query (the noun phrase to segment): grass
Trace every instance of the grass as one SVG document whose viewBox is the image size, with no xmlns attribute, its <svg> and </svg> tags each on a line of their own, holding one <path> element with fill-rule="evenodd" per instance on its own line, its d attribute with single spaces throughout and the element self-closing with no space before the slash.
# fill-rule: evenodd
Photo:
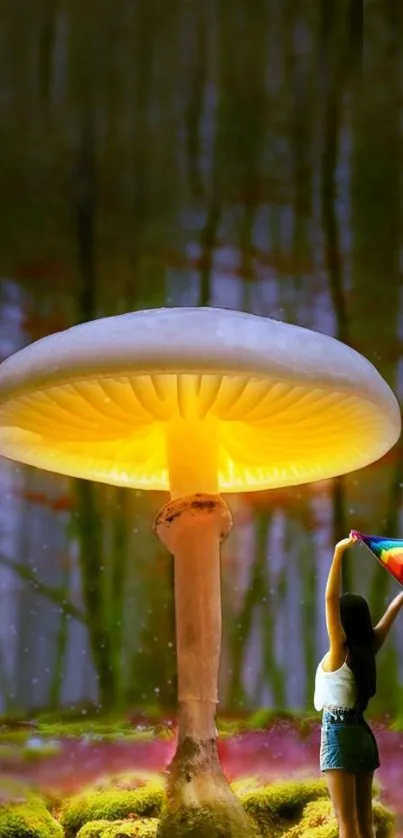
<svg viewBox="0 0 403 838">
<path fill-rule="evenodd" d="M 241 719 L 218 719 L 217 724 L 218 731 L 223 738 L 236 735 L 245 732 L 250 732 L 262 730 L 268 730 L 274 726 L 284 724 L 293 726 L 297 728 L 303 737 L 310 732 L 314 724 L 319 724 L 321 717 L 321 713 L 316 713 L 308 715 L 304 713 L 267 708 L 262 708 Z"/>
<path fill-rule="evenodd" d="M 17 764 L 21 762 L 36 762 L 54 756 L 60 752 L 60 744 L 50 741 L 48 742 L 39 742 L 30 744 L 29 742 L 21 743 L 16 744 L 12 742 L 0 743 L 0 763 L 8 763 Z"/>
<path fill-rule="evenodd" d="M 148 741 L 152 739 L 170 740 L 174 734 L 173 727 L 162 719 L 161 712 L 158 717 L 156 710 L 152 708 L 144 712 L 144 716 L 139 723 L 132 723 L 129 718 L 100 714 L 61 718 L 50 714 L 39 714 L 29 727 L 19 728 L 17 720 L 0 719 L 0 745 L 27 745 L 32 738 L 56 740 L 81 737 L 86 737 L 90 740 L 106 742 L 127 741 Z M 309 716 L 300 713 L 267 709 L 263 708 L 243 718 L 230 719 L 221 717 L 217 721 L 217 727 L 221 737 L 226 738 L 242 733 L 269 729 L 275 725 L 287 724 L 295 726 L 303 737 L 311 731 L 312 725 L 320 720 L 320 714 Z"/>
<path fill-rule="evenodd" d="M 44 741 L 87 737 L 89 741 L 109 742 L 128 741 L 149 741 L 153 739 L 170 739 L 174 734 L 168 727 L 145 725 L 132 726 L 127 720 L 105 719 L 87 719 L 80 721 L 55 721 L 51 722 L 38 720 L 34 729 L 10 729 L 0 723 L 0 747 L 14 745 L 29 747 L 30 740 L 39 739 Z M 0 749 L 0 761 L 2 758 Z"/>
</svg>

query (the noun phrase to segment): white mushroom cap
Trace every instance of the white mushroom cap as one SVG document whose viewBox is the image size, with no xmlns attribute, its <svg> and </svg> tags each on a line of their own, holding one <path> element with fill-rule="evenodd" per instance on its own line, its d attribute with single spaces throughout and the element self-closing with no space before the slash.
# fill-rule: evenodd
<svg viewBox="0 0 403 838">
<path fill-rule="evenodd" d="M 373 366 L 357 352 L 328 336 L 288 324 L 235 311 L 210 308 L 171 308 L 136 312 L 93 321 L 44 338 L 13 355 L 0 365 L 0 455 L 48 470 L 107 483 L 144 489 L 165 490 L 170 488 L 166 449 L 167 427 L 188 422 L 196 441 L 199 422 L 210 422 L 218 435 L 218 488 L 224 492 L 249 491 L 305 483 L 345 473 L 364 466 L 384 455 L 399 438 L 401 426 L 400 410 L 394 394 Z"/>
</svg>

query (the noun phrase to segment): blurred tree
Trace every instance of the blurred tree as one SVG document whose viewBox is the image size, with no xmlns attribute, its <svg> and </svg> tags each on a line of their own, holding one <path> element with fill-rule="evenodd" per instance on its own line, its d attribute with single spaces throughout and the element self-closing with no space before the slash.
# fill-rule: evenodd
<svg viewBox="0 0 403 838">
<path fill-rule="evenodd" d="M 356 22 L 356 17 L 352 12 L 355 1 L 346 3 L 323 0 L 320 27 L 318 64 L 320 100 L 319 110 L 323 121 L 321 128 L 321 216 L 324 238 L 325 261 L 336 325 L 335 337 L 346 343 L 351 343 L 347 301 L 345 271 L 341 255 L 339 215 L 337 207 L 337 167 L 339 162 L 341 135 L 345 128 L 343 117 L 346 93 L 346 85 L 357 65 L 352 28 Z M 333 542 L 335 543 L 347 534 L 346 501 L 343 477 L 334 478 L 332 491 L 333 503 Z M 342 584 L 344 591 L 353 588 L 351 557 L 347 555 L 343 561 Z"/>
</svg>

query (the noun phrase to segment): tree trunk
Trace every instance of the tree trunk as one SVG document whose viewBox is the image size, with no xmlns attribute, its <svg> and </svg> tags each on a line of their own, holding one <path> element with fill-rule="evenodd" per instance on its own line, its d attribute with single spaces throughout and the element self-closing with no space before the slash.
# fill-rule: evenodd
<svg viewBox="0 0 403 838">
<path fill-rule="evenodd" d="M 58 709 L 62 702 L 62 692 L 64 671 L 65 659 L 69 634 L 69 618 L 65 611 L 61 611 L 59 624 L 57 632 L 56 641 L 55 660 L 49 692 L 49 706 L 53 709 Z M 63 569 L 63 575 L 60 590 L 66 601 L 69 594 L 70 570 L 70 563 L 66 561 L 66 565 Z"/>
<path fill-rule="evenodd" d="M 208 8 L 206 3 L 199 3 L 190 8 L 191 22 L 190 20 L 191 35 L 193 39 L 193 46 L 191 63 L 189 69 L 190 80 L 188 101 L 186 108 L 186 153 L 189 184 L 192 195 L 198 199 L 204 192 L 204 187 L 200 161 L 201 141 L 200 135 L 203 117 L 203 111 L 206 89 L 207 51 L 208 29 Z M 203 301 L 200 305 L 207 305 Z"/>
<path fill-rule="evenodd" d="M 97 675 L 100 704 L 104 710 L 110 709 L 114 704 L 115 700 L 115 671 L 112 644 L 106 620 L 105 591 L 102 562 L 102 531 L 96 501 L 96 496 L 93 484 L 88 481 L 81 480 L 76 482 L 75 490 L 77 501 L 75 515 L 75 526 L 80 547 L 79 557 L 84 601 L 88 620 L 88 630 L 90 647 Z"/>
<path fill-rule="evenodd" d="M 266 601 L 261 605 L 263 642 L 263 659 L 262 676 L 270 683 L 275 708 L 284 708 L 286 701 L 286 685 L 284 668 L 278 663 L 275 648 L 275 628 L 276 620 L 284 605 L 286 586 L 285 570 L 283 566 L 279 574 L 275 591 L 271 571 L 267 563 L 267 545 L 268 533 L 270 525 L 271 515 L 267 513 L 260 514 L 257 523 L 257 550 L 262 555 L 264 584 L 266 592 Z"/>
<path fill-rule="evenodd" d="M 321 217 L 324 237 L 325 261 L 336 324 L 335 337 L 346 343 L 350 343 L 349 324 L 340 247 L 340 234 L 336 206 L 337 183 L 336 178 L 339 151 L 341 120 L 347 64 L 350 54 L 350 44 L 348 39 L 346 49 L 340 48 L 346 41 L 346 35 L 340 39 L 340 7 L 332 0 L 323 0 L 322 5 L 321 36 L 319 66 L 320 78 L 322 79 L 320 112 L 323 116 L 320 128 L 321 138 Z M 344 482 L 343 477 L 338 477 L 333 481 L 332 490 L 333 526 L 333 539 L 335 543 L 347 534 Z M 347 556 L 343 561 L 342 572 L 342 590 L 351 590 L 352 584 L 351 558 Z"/>
<path fill-rule="evenodd" d="M 256 525 L 258 542 L 254 562 L 252 566 L 248 583 L 240 610 L 234 617 L 232 631 L 230 638 L 230 652 L 231 674 L 229 681 L 227 704 L 235 708 L 244 707 L 246 697 L 243 685 L 242 672 L 244 657 L 252 626 L 253 612 L 261 601 L 262 590 L 266 576 L 265 568 L 266 562 L 266 550 L 262 549 L 263 539 L 266 545 L 268 527 L 270 522 L 270 517 L 266 512 L 257 517 Z"/>
<path fill-rule="evenodd" d="M 241 309 L 247 312 L 253 312 L 253 295 L 254 283 L 256 278 L 255 273 L 252 256 L 253 248 L 253 231 L 255 222 L 256 210 L 255 206 L 246 206 L 240 226 L 239 235 L 240 263 L 240 275 L 242 286 Z"/>
<path fill-rule="evenodd" d="M 111 554 L 111 575 L 109 589 L 109 595 L 107 599 L 107 614 L 111 651 L 115 676 L 115 699 L 116 705 L 121 705 L 124 700 L 124 690 L 125 686 L 122 668 L 123 660 L 122 650 L 123 642 L 123 606 L 125 595 L 125 584 L 128 556 L 128 528 L 129 514 L 127 501 L 128 497 L 128 490 L 122 487 L 114 487 L 115 513 L 112 523 L 113 531 Z"/>
<path fill-rule="evenodd" d="M 221 210 L 217 194 L 215 185 L 213 186 L 214 191 L 211 197 L 207 211 L 206 221 L 202 230 L 200 239 L 201 249 L 200 285 L 199 306 L 209 306 L 211 297 L 212 272 L 214 253 L 217 241 L 218 226 L 220 221 Z"/>
<path fill-rule="evenodd" d="M 305 706 L 308 712 L 311 712 L 317 661 L 316 656 L 317 610 L 317 580 L 316 557 L 313 559 L 314 546 L 311 539 L 304 535 L 304 543 L 302 547 L 301 566 L 302 592 L 302 616 L 303 650 L 305 665 L 306 680 L 305 699 Z"/>
<path fill-rule="evenodd" d="M 96 488 L 93 483 L 83 480 L 75 480 L 76 505 L 75 512 L 75 525 L 80 548 L 79 558 L 83 591 L 83 597 L 88 619 L 89 642 L 98 679 L 99 699 L 104 710 L 112 707 L 115 700 L 115 671 L 111 641 L 106 618 L 105 596 L 102 561 L 103 557 L 102 529 L 98 513 Z M 91 102 L 86 98 L 79 115 L 81 132 L 76 177 L 76 196 L 74 213 L 77 247 L 79 284 L 77 298 L 76 321 L 80 323 L 93 319 L 96 315 L 96 284 L 94 242 L 95 226 L 95 204 L 94 143 Z"/>
</svg>

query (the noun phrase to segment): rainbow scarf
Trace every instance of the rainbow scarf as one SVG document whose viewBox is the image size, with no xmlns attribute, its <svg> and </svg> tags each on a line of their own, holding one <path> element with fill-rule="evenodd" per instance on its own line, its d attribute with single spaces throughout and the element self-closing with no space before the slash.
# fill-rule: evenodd
<svg viewBox="0 0 403 838">
<path fill-rule="evenodd" d="M 398 582 L 403 586 L 403 539 L 395 539 L 379 536 L 365 535 L 353 529 L 350 534 L 355 537 L 367 547 L 380 563 L 393 577 Z"/>
</svg>

